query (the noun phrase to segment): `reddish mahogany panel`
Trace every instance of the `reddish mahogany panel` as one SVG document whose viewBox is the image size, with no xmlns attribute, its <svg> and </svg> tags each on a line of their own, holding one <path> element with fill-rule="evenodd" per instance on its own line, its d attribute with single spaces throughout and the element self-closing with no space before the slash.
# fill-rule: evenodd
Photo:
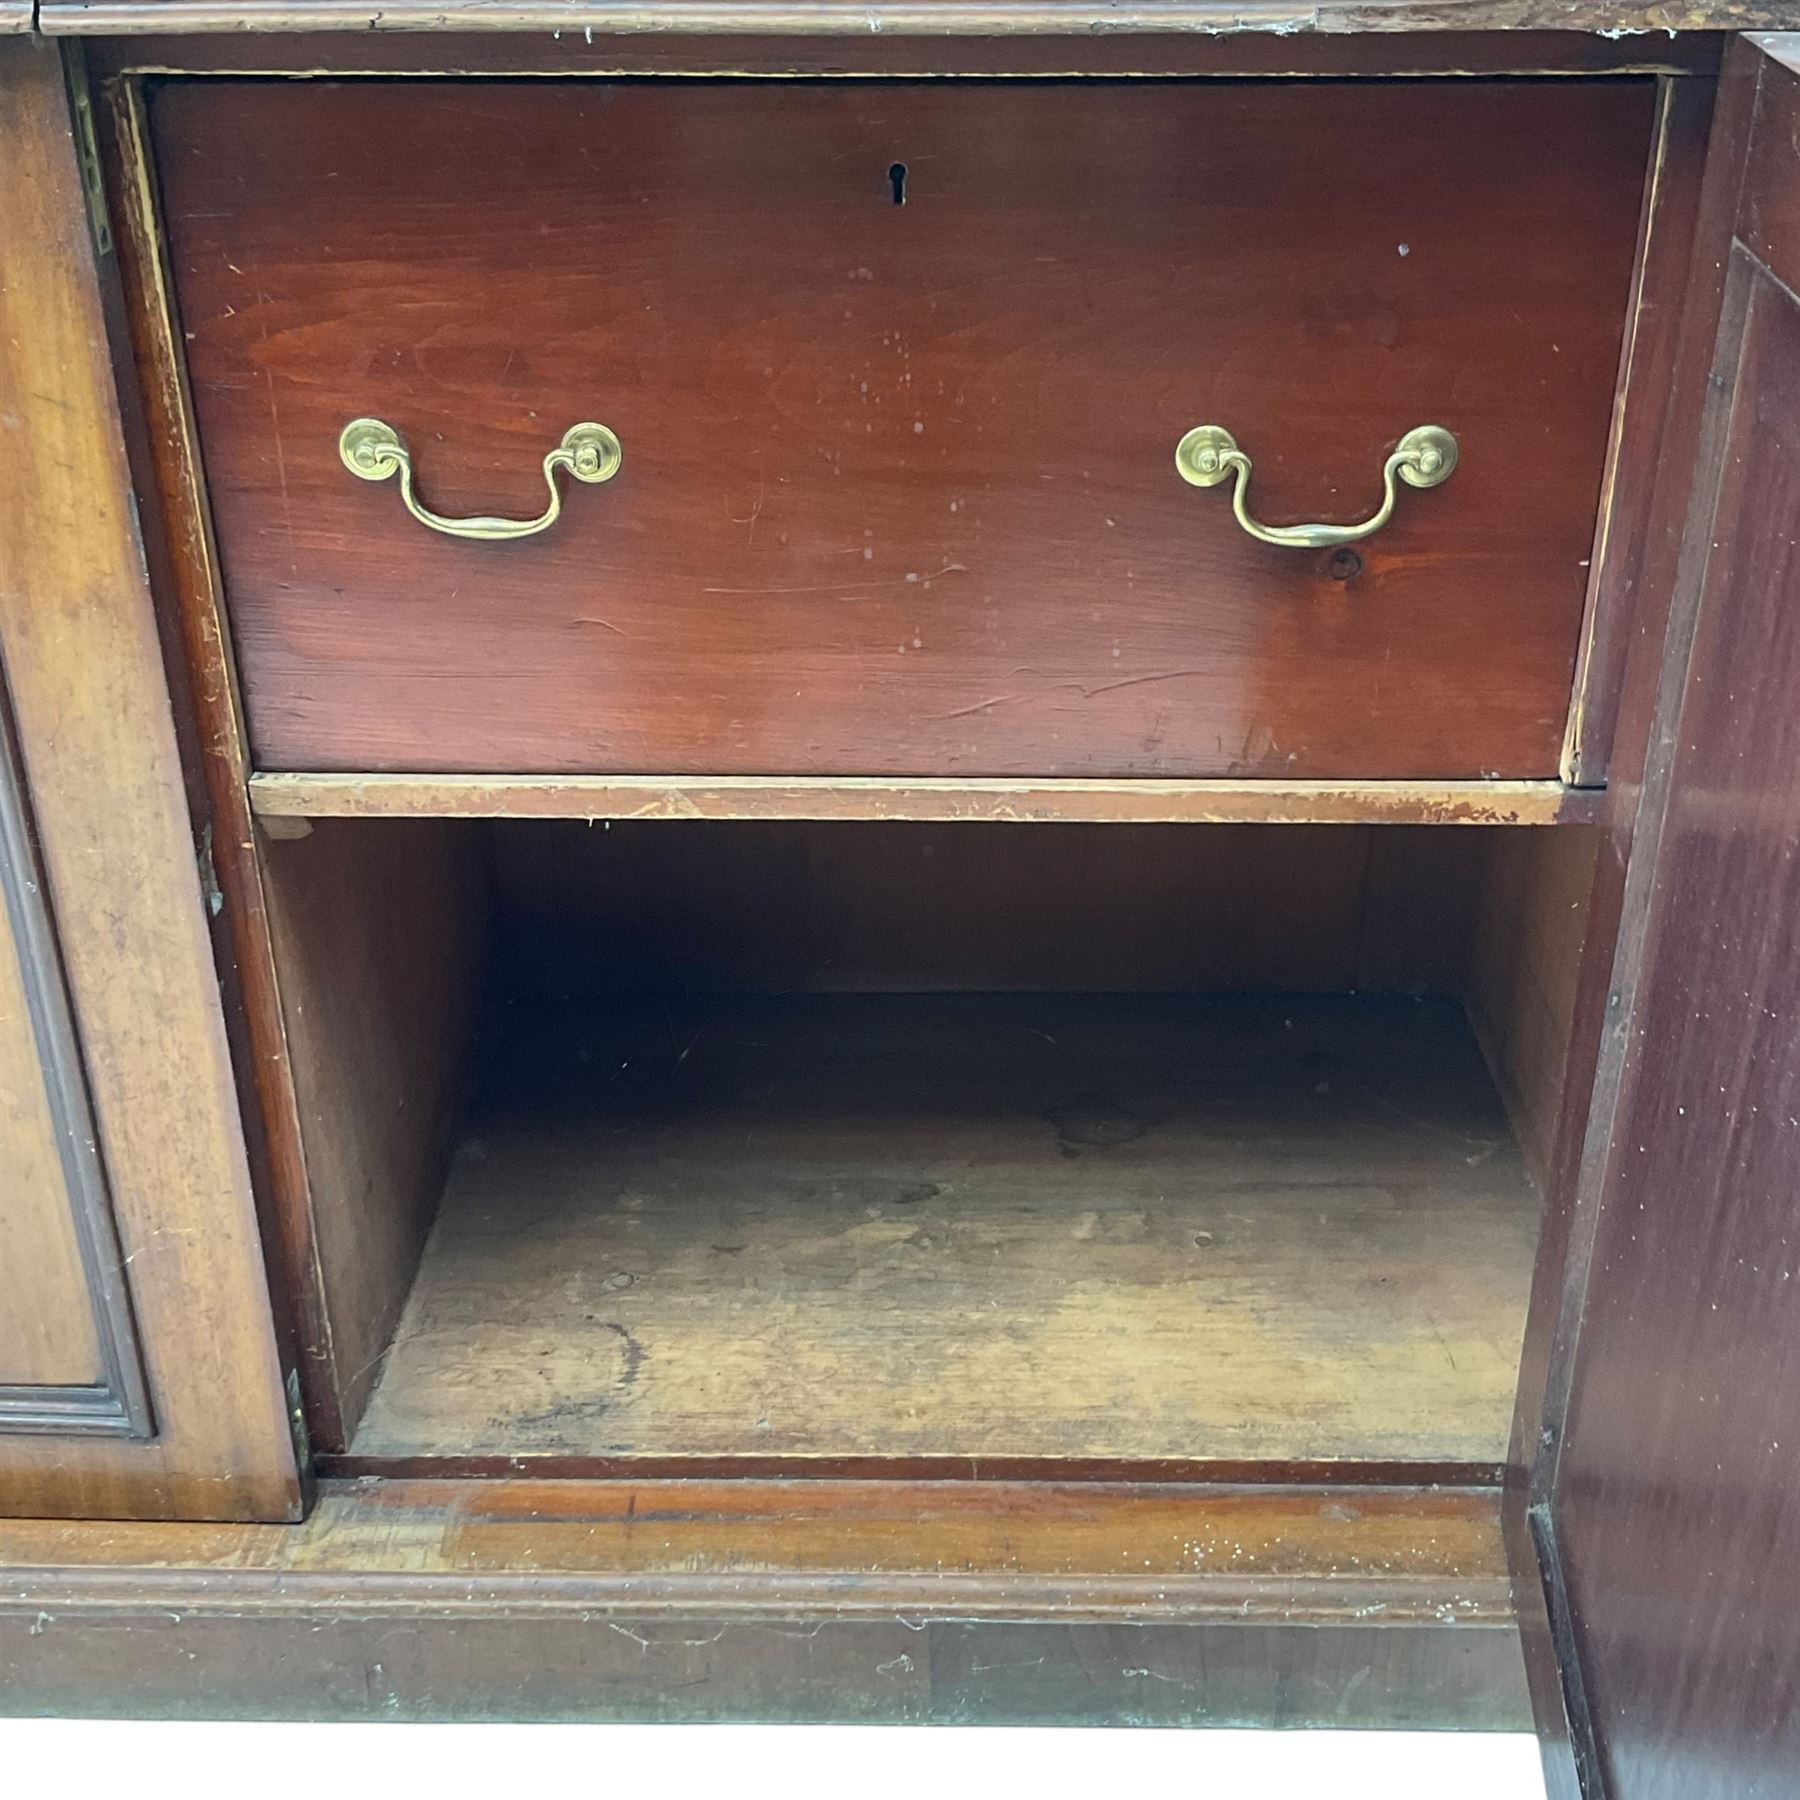
<svg viewBox="0 0 1800 1800">
<path fill-rule="evenodd" d="M 1642 80 L 1250 84 L 199 81 L 161 88 L 153 118 L 176 290 L 256 758 L 265 769 L 1333 777 L 1552 776 L 1563 736 L 1639 210 L 1653 94 Z M 1235 527 L 1226 493 L 1183 486 L 1171 455 L 1183 430 L 1224 423 L 1255 460 L 1254 508 L 1271 521 L 1358 519 L 1375 504 L 1381 460 L 1405 428 L 1435 421 L 1459 435 L 1462 466 L 1350 555 L 1266 547 Z M 448 514 L 539 511 L 542 455 L 575 420 L 602 420 L 625 444 L 618 478 L 568 494 L 563 520 L 541 537 L 495 545 L 441 538 L 405 517 L 394 485 L 358 482 L 338 463 L 337 432 L 360 413 L 386 418 L 413 446 L 425 502 Z"/>
<path fill-rule="evenodd" d="M 1686 681 L 1662 711 L 1667 799 L 1642 931 L 1619 1108 L 1614 1115 L 1552 1506 L 1604 1790 L 1618 1800 L 1789 1800 L 1800 1788 L 1800 1088 L 1800 559 L 1800 309 L 1783 278 L 1800 270 L 1791 196 L 1800 155 L 1800 89 L 1782 76 L 1758 126 L 1779 189 L 1750 187 L 1746 213 L 1779 233 L 1774 271 L 1735 248 L 1683 566 L 1700 584 Z"/>
</svg>

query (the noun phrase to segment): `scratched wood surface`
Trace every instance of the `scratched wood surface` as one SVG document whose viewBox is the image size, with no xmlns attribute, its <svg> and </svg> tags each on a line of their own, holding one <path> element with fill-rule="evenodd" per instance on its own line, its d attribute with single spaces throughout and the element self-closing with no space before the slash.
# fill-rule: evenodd
<svg viewBox="0 0 1800 1800">
<path fill-rule="evenodd" d="M 1467 1028 L 1449 1002 L 1090 996 L 942 996 L 676 1002 L 532 1011 L 493 1044 L 490 1096 L 465 1137 L 400 1330 L 352 1450 L 362 1459 L 468 1454 L 1373 1460 L 1495 1464 L 1506 1442 L 1538 1206 Z"/>
<path fill-rule="evenodd" d="M 156 1429 L 144 1440 L 0 1433 L 0 1513 L 285 1518 L 299 1503 L 299 1475 L 180 757 L 126 458 L 102 297 L 109 267 L 95 263 L 60 56 L 40 39 L 0 39 L 0 396 L 0 652 L 74 1021 Z"/>
<path fill-rule="evenodd" d="M 1554 776 L 1566 716 L 1649 142 L 1652 84 L 1626 80 L 1137 87 L 996 85 L 173 82 L 154 93 L 153 124 L 174 272 L 256 763 L 267 770 L 1389 777 Z M 1441 490 L 1405 494 L 1393 523 L 1348 559 L 1257 545 L 1232 523 L 1226 494 L 1187 489 L 1172 468 L 1176 438 L 1205 418 L 1226 422 L 1257 461 L 1256 506 L 1269 519 L 1357 519 L 1372 507 L 1383 455 L 1409 425 L 1439 420 L 1460 436 L 1464 464 Z M 612 425 L 627 451 L 615 482 L 573 493 L 555 530 L 499 547 L 435 536 L 337 461 L 338 429 L 358 413 L 384 416 L 415 445 L 424 495 L 445 513 L 537 510 L 543 454 L 579 415 Z M 370 138 L 433 145 L 431 157 L 367 155 Z"/>
<path fill-rule="evenodd" d="M 1126 33 L 945 35 L 917 36 L 869 31 L 865 16 L 851 32 L 802 34 L 580 30 L 546 34 L 379 31 L 346 36 L 302 29 L 277 33 L 132 33 L 88 39 L 88 68 L 102 81 L 124 72 L 479 75 L 838 76 L 1264 77 L 1274 78 L 1585 74 L 1714 74 L 1724 39 L 1706 32 L 1600 35 L 1569 30 L 1439 31 L 1382 34 L 1160 30 Z"/>
<path fill-rule="evenodd" d="M 101 1380 L 100 1351 L 72 1208 L 75 1202 L 66 1177 L 50 1079 L 28 1001 L 22 944 L 5 907 L 0 907 L 0 1168 L 0 1242 L 6 1249 L 0 1264 L 0 1384 L 94 1384 Z M 10 776 L 10 745 L 0 738 L 0 783 Z M 15 898 L 10 869 L 0 868 L 0 888 L 9 902 Z"/>
<path fill-rule="evenodd" d="M 40 0 L 40 23 L 49 32 L 93 34 L 191 32 L 263 33 L 293 31 L 444 31 L 669 34 L 732 32 L 788 36 L 880 32 L 886 35 L 1042 36 L 1184 32 L 1199 37 L 1217 34 L 1455 33 L 1498 29 L 1633 34 L 1791 28 L 1796 18 L 1787 0 L 1369 0 L 1229 0 L 1147 0 L 1101 7 L 1092 0 L 910 0 L 871 5 L 865 0 L 508 0 L 189 0 Z"/>
<path fill-rule="evenodd" d="M 1593 1731 L 1584 1786 L 1630 1800 L 1755 1800 L 1791 1791 L 1800 1756 L 1800 1302 L 1794 1202 L 1800 1174 L 1800 718 L 1791 702 L 1800 671 L 1793 522 L 1800 496 L 1800 42 L 1790 39 L 1775 58 L 1746 46 L 1733 52 L 1730 102 L 1717 143 L 1720 253 L 1696 264 L 1694 305 L 1718 316 L 1698 432 L 1682 444 L 1693 472 L 1624 913 L 1614 1017 L 1581 1174 L 1582 1228 L 1571 1262 L 1581 1280 L 1565 1304 L 1547 1436 L 1556 1447 L 1538 1473 L 1560 1557 L 1567 1625 Z"/>
<path fill-rule="evenodd" d="M 1141 991 L 1461 992 L 1477 895 L 1492 839 L 1544 834 L 1395 828 L 1249 827 L 1201 833 L 1151 826 L 1073 827 L 771 821 L 626 822 L 325 819 L 298 822 L 306 835 L 262 844 L 261 863 L 277 954 L 284 1051 L 306 1155 L 306 1213 L 326 1328 L 306 1337 L 306 1357 L 353 1426 L 411 1285 L 468 1090 L 469 1026 L 486 991 L 515 1000 L 583 1000 L 605 1009 L 622 992 Z M 315 1414 L 314 1447 L 344 1452 L 344 1430 Z"/>
<path fill-rule="evenodd" d="M 1527 1719 L 1493 1491 L 1298 1489 L 944 1482 L 327 1482 L 307 1523 L 288 1530 L 0 1523 L 0 1710 L 92 1715 L 472 1719 L 770 1719 L 960 1723 L 1389 1725 L 1520 1729 Z"/>
<path fill-rule="evenodd" d="M 259 773 L 248 782 L 250 805 L 263 821 L 316 818 L 488 817 L 605 820 L 787 820 L 1244 824 L 1531 825 L 1586 822 L 1600 816 L 1605 796 L 1552 781 L 1332 782 L 1119 779 L 837 778 L 423 775 Z"/>
<path fill-rule="evenodd" d="M 649 1615 L 703 1598 L 720 1611 L 749 1614 L 808 1598 L 821 1611 L 871 1615 L 917 1603 L 931 1610 L 968 1600 L 986 1584 L 1011 1579 L 1023 1615 L 1092 1616 L 1126 1607 L 1164 1617 L 1213 1610 L 1318 1622 L 1351 1614 L 1379 1592 L 1397 1617 L 1427 1618 L 1444 1609 L 1476 1626 L 1510 1619 L 1493 1493 L 1481 1490 L 1301 1487 L 1275 1492 L 1230 1485 L 1070 1483 L 416 1481 L 324 1484 L 306 1523 L 276 1528 L 197 1526 L 174 1532 L 121 1523 L 79 1528 L 48 1521 L 0 1522 L 0 1570 L 10 1591 L 24 1579 L 70 1603 L 119 1570 L 165 1586 L 214 1571 L 214 1604 L 293 1605 L 297 1583 L 330 1600 L 473 1612 L 500 1593 L 537 1607 L 628 1604 Z"/>
</svg>

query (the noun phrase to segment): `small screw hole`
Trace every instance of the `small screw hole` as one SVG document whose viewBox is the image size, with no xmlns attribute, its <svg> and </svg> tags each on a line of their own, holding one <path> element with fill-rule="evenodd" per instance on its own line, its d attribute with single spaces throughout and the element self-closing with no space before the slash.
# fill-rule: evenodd
<svg viewBox="0 0 1800 1800">
<path fill-rule="evenodd" d="M 904 162 L 895 162 L 889 167 L 888 176 L 893 205 L 900 206 L 906 204 L 905 186 L 908 170 Z"/>
<path fill-rule="evenodd" d="M 1348 548 L 1340 548 L 1330 557 L 1329 572 L 1332 578 L 1340 582 L 1349 582 L 1360 574 L 1363 568 L 1363 560 L 1357 552 Z"/>
</svg>

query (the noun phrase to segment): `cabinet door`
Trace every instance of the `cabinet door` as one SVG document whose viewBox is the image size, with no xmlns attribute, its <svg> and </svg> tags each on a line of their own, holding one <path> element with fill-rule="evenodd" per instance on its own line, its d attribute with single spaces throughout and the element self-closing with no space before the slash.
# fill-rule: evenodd
<svg viewBox="0 0 1800 1800">
<path fill-rule="evenodd" d="M 1720 307 L 1613 977 L 1614 1026 L 1601 1068 L 1581 1199 L 1592 1233 L 1585 1285 L 1565 1309 L 1562 1350 L 1565 1407 L 1550 1406 L 1536 1520 L 1548 1559 L 1575 1757 L 1547 1757 L 1554 1787 L 1622 1800 L 1774 1800 L 1800 1785 L 1800 298 L 1800 36 L 1739 45 L 1729 59 L 1707 182 L 1723 228 L 1696 260 L 1696 291 Z"/>
<path fill-rule="evenodd" d="M 58 56 L 39 39 L 0 38 L 0 572 L 0 1384 L 0 1514 L 253 1519 L 291 1517 L 300 1495 L 296 1459 L 162 661 L 136 536 L 96 263 Z"/>
<path fill-rule="evenodd" d="M 0 1430 L 145 1436 L 151 1428 L 139 1351 L 80 1058 L 4 694 L 0 691 L 0 991 L 0 1295 Z"/>
</svg>

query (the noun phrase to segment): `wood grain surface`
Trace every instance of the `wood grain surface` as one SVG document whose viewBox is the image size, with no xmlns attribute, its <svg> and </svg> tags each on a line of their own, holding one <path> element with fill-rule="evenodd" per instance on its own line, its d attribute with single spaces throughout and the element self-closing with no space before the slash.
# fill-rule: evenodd
<svg viewBox="0 0 1800 1800">
<path fill-rule="evenodd" d="M 850 0 L 512 0 L 502 5 L 483 0 L 179 0 L 40 0 L 39 23 L 46 32 L 105 34 L 143 32 L 419 31 L 692 33 L 735 32 L 786 36 L 856 32 L 936 36 L 1083 35 L 1093 33 L 1316 33 L 1535 30 L 1618 33 L 1778 29 L 1792 24 L 1791 10 L 1779 0 L 1368 0 L 1326 0 L 1305 6 L 1290 0 L 1142 0 L 1104 7 L 1091 0 L 908 0 L 872 5 Z"/>
<path fill-rule="evenodd" d="M 261 768 L 763 774 L 1550 777 L 1558 768 L 1654 108 L 1651 84 L 1628 80 L 1261 87 L 842 85 L 174 83 L 154 94 L 153 121 L 175 276 L 255 758 Z M 1464 463 L 1444 488 L 1404 496 L 1394 522 L 1347 561 L 1256 544 L 1234 526 L 1225 494 L 1187 489 L 1171 466 L 1175 439 L 1206 417 L 1227 422 L 1257 461 L 1256 506 L 1266 518 L 1358 518 L 1372 506 L 1382 456 L 1406 427 L 1435 419 L 1459 434 Z M 423 492 L 444 512 L 536 509 L 542 455 L 577 415 L 603 419 L 627 446 L 617 480 L 572 494 L 554 531 L 498 547 L 436 537 L 337 462 L 337 430 L 359 412 L 386 417 L 416 446 Z M 366 154 L 370 132 L 433 154 Z"/>
<path fill-rule="evenodd" d="M 1069 780 L 606 777 L 602 776 L 348 775 L 261 773 L 249 778 L 250 806 L 264 822 L 316 818 L 474 817 L 615 820 L 947 821 L 1017 823 L 1505 825 L 1579 824 L 1602 816 L 1603 796 L 1554 781 L 1375 782 Z"/>
<path fill-rule="evenodd" d="M 66 1039 L 66 997 L 32 846 L 27 806 L 4 691 L 0 689 L 0 1170 L 0 1241 L 6 1248 L 0 1267 L 0 1429 L 5 1429 L 17 1398 L 5 1390 L 27 1387 L 100 1387 L 105 1378 L 76 1215 L 81 1199 L 70 1176 L 86 1172 L 83 1145 L 69 1127 L 88 1123 L 85 1093 L 66 1091 L 80 1070 L 65 1065 L 50 1034 Z"/>
<path fill-rule="evenodd" d="M 305 836 L 262 845 L 263 880 L 278 949 L 285 1049 L 306 1148 L 308 1237 L 316 1244 L 321 1326 L 306 1336 L 304 1355 L 353 1427 L 412 1282 L 470 1082 L 469 1027 L 484 997 L 616 1006 L 620 994 L 993 991 L 1462 992 L 1478 896 L 1497 843 L 1563 834 L 1278 826 L 1203 833 L 1164 828 L 770 821 L 619 822 L 597 830 L 572 821 L 296 820 Z M 343 1453 L 346 1429 L 313 1414 L 315 1449 Z"/>
<path fill-rule="evenodd" d="M 519 33 L 410 31 L 148 34 L 88 38 L 88 66 L 102 81 L 123 73 L 342 74 L 673 76 L 1095 76 L 1366 77 L 1631 73 L 1711 76 L 1719 67 L 1723 38 L 1707 32 L 1600 35 L 1573 30 L 1425 31 L 1407 33 L 1197 32 L 1171 28 L 1129 33 L 943 35 L 915 36 L 870 32 L 865 24 L 848 32 L 738 35 L 679 31 Z"/>
<path fill-rule="evenodd" d="M 0 1235 L 8 1250 L 0 1273 L 0 1429 L 4 1429 L 10 1413 L 6 1388 L 47 1386 L 99 1386 L 102 1374 L 91 1304 L 61 1159 L 62 1141 L 55 1128 L 36 1042 L 31 1034 L 13 941 L 0 915 L 0 1159 L 4 1160 L 6 1179 L 0 1186 Z"/>
<path fill-rule="evenodd" d="M 9 704 L 0 684 L 0 1169 L 0 1240 L 7 1252 L 0 1264 L 0 1431 L 91 1432 L 142 1437 L 152 1428 L 142 1358 L 85 1071 Z"/>
<path fill-rule="evenodd" d="M 1570 1082 L 1570 1061 L 1576 1009 L 1585 958 L 1594 954 L 1603 966 L 1609 959 L 1603 946 L 1590 945 L 1590 902 L 1604 839 L 1600 831 L 1577 831 L 1491 838 L 1476 890 L 1467 983 L 1469 1012 L 1534 1180 L 1547 1184 Z"/>
<path fill-rule="evenodd" d="M 1538 1204 L 1459 1011 L 1447 1002 L 1089 996 L 674 1000 L 522 1013 L 517 1027 L 491 1042 L 491 1085 L 462 1142 L 420 1275 L 352 1450 L 361 1461 L 459 1454 L 907 1459 L 1246 1459 L 1496 1464 L 1504 1453 Z"/>
<path fill-rule="evenodd" d="M 1575 1800 L 1598 1777 L 1552 1538 L 1545 1522 L 1569 1374 L 1569 1351 L 1591 1268 L 1595 1188 L 1610 1145 L 1622 1064 L 1636 1031 L 1632 1007 L 1645 896 L 1656 880 L 1657 811 L 1642 806 L 1646 767 L 1665 758 L 1669 726 L 1658 714 L 1659 691 L 1671 657 L 1684 655 L 1686 625 L 1672 638 L 1677 578 L 1714 367 L 1716 339 L 1759 90 L 1763 52 L 1731 39 L 1712 105 L 1687 287 L 1680 298 L 1677 338 L 1659 445 L 1630 581 L 1631 604 L 1607 768 L 1606 815 L 1587 912 L 1587 948 L 1571 1016 L 1570 1055 L 1544 1195 L 1543 1224 L 1522 1356 L 1513 1448 L 1507 1479 L 1506 1527 L 1520 1596 L 1520 1625 L 1551 1800 Z"/>
<path fill-rule="evenodd" d="M 965 1483 L 497 1481 L 327 1483 L 308 1522 L 290 1529 L 0 1523 L 0 1710 L 94 1715 L 471 1719 L 768 1719 L 961 1723 L 1382 1725 L 1520 1729 L 1525 1708 L 1493 1493 L 1404 1488 L 1291 1490 Z"/>
<path fill-rule="evenodd" d="M 1592 788 L 1606 785 L 1628 659 L 1641 636 L 1657 637 L 1662 615 L 1658 602 L 1658 562 L 1674 553 L 1669 535 L 1658 535 L 1657 473 L 1665 454 L 1680 443 L 1685 392 L 1680 377 L 1681 338 L 1690 323 L 1684 306 L 1696 244 L 1702 177 L 1716 91 L 1712 83 L 1671 79 L 1662 81 L 1652 174 L 1646 187 L 1627 343 L 1621 366 L 1608 475 L 1595 542 L 1589 604 L 1562 767 L 1565 780 Z"/>
<path fill-rule="evenodd" d="M 411 1613 L 476 1613 L 503 1595 L 542 1610 L 631 1607 L 646 1617 L 696 1603 L 743 1617 L 791 1607 L 864 1617 L 912 1608 L 931 1615 L 1012 1581 L 1021 1617 L 1192 1616 L 1209 1611 L 1323 1624 L 1381 1598 L 1401 1619 L 1449 1613 L 1478 1629 L 1510 1618 L 1491 1492 L 1410 1488 L 1261 1490 L 1245 1486 L 942 1482 L 507 1482 L 323 1483 L 313 1516 L 294 1528 L 69 1526 L 41 1520 L 0 1523 L 0 1570 L 11 1603 L 24 1582 L 75 1607 L 97 1599 L 108 1578 L 128 1569 L 163 1589 L 215 1570 L 211 1605 L 291 1609 L 310 1586 L 318 1600 Z"/>
<path fill-rule="evenodd" d="M 470 1034 L 486 975 L 488 843 L 480 830 L 430 820 L 380 827 L 325 822 L 300 843 L 267 842 L 260 849 L 292 1093 L 304 1152 L 309 1236 L 316 1248 L 320 1323 L 308 1336 L 306 1350 L 334 1401 L 330 1422 L 315 1425 L 318 1448 L 342 1449 L 347 1422 L 358 1418 L 404 1301 L 441 1194 L 452 1135 L 468 1095 Z"/>
<path fill-rule="evenodd" d="M 41 40 L 0 39 L 0 334 L 0 498 L 0 652 L 123 1256 L 157 1431 L 146 1441 L 0 1434 L 0 1513 L 282 1518 L 298 1506 L 300 1483 L 171 707 L 133 505 L 95 257 L 82 196 L 60 56 Z"/>
<path fill-rule="evenodd" d="M 95 84 L 93 113 L 115 241 L 118 281 L 108 322 L 122 358 L 128 345 L 135 379 L 121 389 L 126 449 L 136 486 L 144 559 L 166 632 L 175 719 L 193 817 L 204 844 L 216 896 L 211 933 L 224 1015 L 239 1086 L 247 1152 L 270 1264 L 269 1284 L 279 1338 L 292 1345 L 310 1439 L 331 1445 L 341 1431 L 331 1334 L 320 1291 L 322 1252 L 313 1238 L 308 1178 L 271 949 L 259 843 L 245 788 L 249 766 L 212 539 L 190 423 L 185 367 L 171 313 L 144 139 L 142 92 L 132 84 Z"/>
<path fill-rule="evenodd" d="M 1587 1275 L 1565 1315 L 1566 1412 L 1559 1418 L 1549 1509 L 1595 1768 L 1617 1800 L 1746 1800 L 1789 1793 L 1800 1758 L 1800 1641 L 1794 1630 L 1800 1548 L 1800 1272 L 1793 1199 L 1800 1176 L 1797 932 L 1800 919 L 1800 728 L 1792 701 L 1800 666 L 1792 521 L 1800 504 L 1800 204 L 1800 75 L 1746 49 L 1736 63 L 1752 94 L 1732 115 L 1749 133 L 1723 175 L 1733 218 L 1718 336 L 1693 464 L 1694 480 L 1626 911 L 1618 1076 L 1590 1131 Z"/>
</svg>

